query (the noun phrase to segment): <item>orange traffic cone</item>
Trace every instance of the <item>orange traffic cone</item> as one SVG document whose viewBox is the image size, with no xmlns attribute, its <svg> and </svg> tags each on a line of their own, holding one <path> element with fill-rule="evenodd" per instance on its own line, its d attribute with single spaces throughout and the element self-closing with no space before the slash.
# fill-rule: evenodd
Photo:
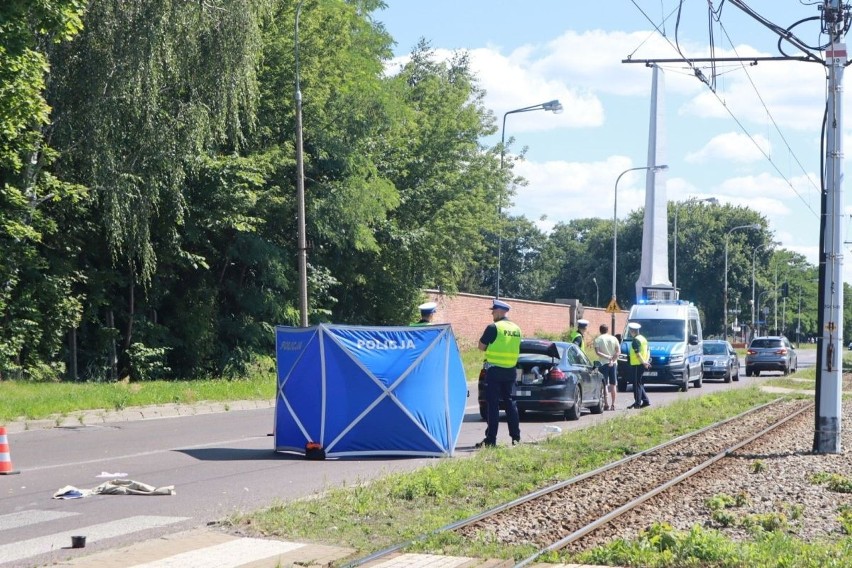
<svg viewBox="0 0 852 568">
<path fill-rule="evenodd" d="M 7 475 L 18 474 L 21 472 L 13 470 L 7 436 L 5 427 L 0 427 L 0 475 Z"/>
</svg>

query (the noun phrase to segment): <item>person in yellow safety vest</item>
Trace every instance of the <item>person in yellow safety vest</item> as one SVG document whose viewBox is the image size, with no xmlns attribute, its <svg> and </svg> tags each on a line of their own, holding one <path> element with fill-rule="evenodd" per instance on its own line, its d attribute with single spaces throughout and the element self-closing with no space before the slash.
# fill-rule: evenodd
<svg viewBox="0 0 852 568">
<path fill-rule="evenodd" d="M 487 326 L 479 340 L 478 349 L 485 352 L 485 358 L 488 365 L 485 378 L 485 390 L 487 406 L 487 426 L 484 440 L 476 444 L 476 448 L 495 446 L 499 422 L 499 401 L 503 399 L 512 446 L 520 443 L 520 435 L 519 416 L 514 396 L 517 363 L 521 344 L 521 328 L 506 317 L 510 308 L 509 304 L 494 298 L 491 309 L 493 322 Z"/>
<path fill-rule="evenodd" d="M 437 303 L 433 302 L 429 302 L 422 304 L 418 307 L 421 317 L 419 321 L 411 324 L 411 326 L 427 326 L 432 324 L 432 321 L 437 310 Z"/>
<path fill-rule="evenodd" d="M 579 319 L 577 322 L 577 329 L 573 331 L 569 336 L 569 342 L 576 344 L 582 351 L 584 348 L 585 336 L 589 323 L 589 321 L 585 319 Z"/>
<path fill-rule="evenodd" d="M 650 351 L 647 339 L 638 332 L 642 325 L 632 321 L 628 325 L 628 330 L 629 336 L 632 340 L 629 349 L 629 362 L 632 376 L 634 400 L 634 403 L 626 408 L 635 409 L 650 406 L 650 402 L 646 393 L 644 386 L 644 370 L 650 368 L 651 364 Z"/>
</svg>

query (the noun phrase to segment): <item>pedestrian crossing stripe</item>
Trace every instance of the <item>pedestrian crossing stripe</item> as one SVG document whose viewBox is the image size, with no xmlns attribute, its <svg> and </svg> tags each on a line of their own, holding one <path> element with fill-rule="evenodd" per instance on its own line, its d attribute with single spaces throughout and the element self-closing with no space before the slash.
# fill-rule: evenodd
<svg viewBox="0 0 852 568">
<path fill-rule="evenodd" d="M 291 542 L 250 538 L 243 538 L 181 553 L 156 561 L 132 565 L 133 568 L 231 568 L 238 566 L 284 554 L 303 547 L 304 544 Z"/>
<path fill-rule="evenodd" d="M 66 517 L 78 515 L 80 513 L 68 512 L 33 510 L 29 510 L 4 515 L 0 515 L 0 531 L 19 528 L 26 526 L 55 520 Z"/>
<path fill-rule="evenodd" d="M 372 565 L 372 568 L 422 568 L 439 566 L 442 568 L 451 568 L 471 563 L 476 559 L 469 557 L 452 557 L 424 554 L 403 554 L 396 557 L 377 564 Z"/>
<path fill-rule="evenodd" d="M 134 516 L 114 521 L 83 527 L 69 531 L 64 531 L 0 546 L 0 563 L 12 562 L 42 554 L 48 553 L 70 546 L 71 536 L 82 535 L 87 536 L 87 543 L 92 543 L 102 540 L 177 523 L 191 519 L 187 517 L 144 516 Z"/>
</svg>

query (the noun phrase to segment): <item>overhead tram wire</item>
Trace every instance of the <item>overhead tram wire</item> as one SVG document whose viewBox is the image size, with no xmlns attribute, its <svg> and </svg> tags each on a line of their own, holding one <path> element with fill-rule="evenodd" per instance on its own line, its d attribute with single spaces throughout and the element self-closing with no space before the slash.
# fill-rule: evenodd
<svg viewBox="0 0 852 568">
<path fill-rule="evenodd" d="M 754 144 L 757 149 L 767 160 L 778 174 L 794 192 L 813 215 L 819 216 L 796 189 L 772 159 L 756 141 L 753 136 L 720 97 L 699 67 L 695 66 L 696 61 L 742 61 L 743 58 L 714 58 L 710 60 L 703 58 L 688 58 L 684 56 L 679 46 L 674 44 L 668 37 L 661 33 L 668 43 L 681 57 L 680 61 L 684 62 L 693 70 L 695 77 L 705 83 L 729 115 Z M 731 0 L 736 6 L 748 14 L 798 48 L 806 55 L 802 57 L 789 56 L 777 57 L 765 57 L 745 58 L 749 61 L 768 60 L 794 60 L 824 63 L 822 59 L 809 52 L 813 49 L 789 31 L 767 20 L 754 11 L 740 0 Z M 659 33 L 659 28 L 637 4 L 635 0 L 630 1 Z M 681 9 L 683 5 L 683 0 L 679 0 L 678 7 L 674 9 L 678 14 L 675 37 L 676 43 Z M 644 60 L 646 65 L 663 62 L 675 63 L 675 60 Z M 633 60 L 632 56 L 622 62 L 628 63 L 639 63 L 643 60 Z M 721 14 L 721 8 L 724 0 L 717 11 L 711 10 L 711 14 Z"/>
<path fill-rule="evenodd" d="M 668 38 L 664 27 L 667 20 L 675 13 L 676 9 L 673 9 L 668 15 L 663 17 L 662 21 L 659 25 L 654 22 L 636 2 L 636 0 L 630 0 L 634 5 L 651 25 L 657 33 L 667 40 L 670 45 L 674 46 Z M 653 36 L 653 32 L 651 32 L 646 39 L 639 43 L 633 51 L 627 57 L 628 59 L 632 58 L 632 55 L 646 43 Z M 661 9 L 662 7 L 662 0 L 661 1 Z"/>
<path fill-rule="evenodd" d="M 789 153 L 793 158 L 805 176 L 818 192 L 820 189 L 814 182 L 808 174 L 798 157 L 791 147 L 772 114 L 746 66 L 741 62 L 741 67 L 765 111 L 767 116 L 785 145 Z M 720 21 L 719 25 L 730 45 L 734 53 L 739 57 L 736 46 L 724 25 Z M 793 188 L 797 196 L 804 201 L 803 197 Z"/>
</svg>

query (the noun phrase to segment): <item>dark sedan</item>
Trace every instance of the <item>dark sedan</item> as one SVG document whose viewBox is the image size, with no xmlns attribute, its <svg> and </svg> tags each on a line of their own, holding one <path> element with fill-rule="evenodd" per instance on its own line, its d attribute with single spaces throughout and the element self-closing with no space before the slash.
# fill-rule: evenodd
<svg viewBox="0 0 852 568">
<path fill-rule="evenodd" d="M 583 407 L 595 414 L 603 412 L 603 376 L 578 347 L 571 343 L 537 339 L 522 339 L 514 395 L 519 413 L 523 417 L 528 411 L 539 412 L 562 413 L 566 420 L 578 420 Z M 487 419 L 487 405 L 485 395 L 485 365 L 480 373 L 478 387 L 478 399 L 481 418 Z"/>
<path fill-rule="evenodd" d="M 739 361 L 737 353 L 729 342 L 724 340 L 705 340 L 703 342 L 703 363 L 702 367 L 704 379 L 721 379 L 727 383 L 733 381 L 739 381 Z"/>
</svg>

